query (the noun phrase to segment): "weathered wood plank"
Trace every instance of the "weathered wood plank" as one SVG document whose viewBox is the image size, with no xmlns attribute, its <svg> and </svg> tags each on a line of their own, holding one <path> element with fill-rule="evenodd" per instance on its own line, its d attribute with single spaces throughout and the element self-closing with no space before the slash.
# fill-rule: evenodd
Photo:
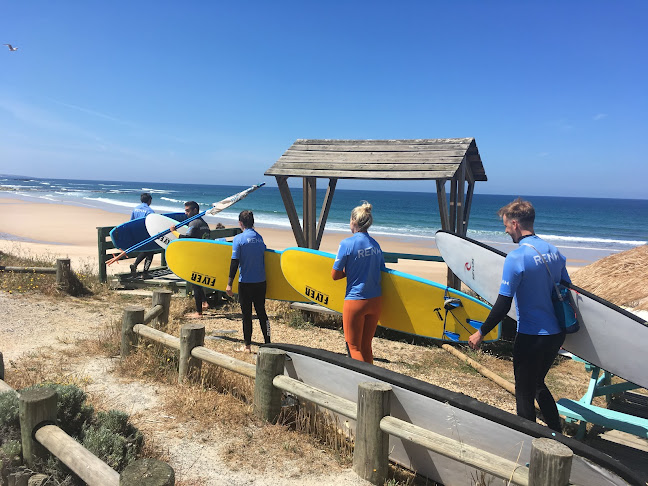
<svg viewBox="0 0 648 486">
<path fill-rule="evenodd" d="M 264 174 L 266 175 L 291 177 L 289 176 L 334 178 L 338 179 L 342 178 L 347 179 L 367 179 L 396 180 L 400 179 L 409 180 L 442 179 L 449 179 L 453 177 L 454 171 L 436 171 L 432 170 L 426 171 L 356 171 L 334 170 L 301 170 L 279 169 L 270 169 Z"/>
<path fill-rule="evenodd" d="M 286 177 L 282 177 L 278 174 L 276 177 L 277 184 L 291 225 L 296 242 L 299 247 L 306 247 L 306 242 L 304 233 L 301 227 L 290 189 L 287 182 Z M 266 171 L 265 175 L 269 175 Z"/>
<path fill-rule="evenodd" d="M 455 172 L 458 168 L 460 164 L 460 159 L 457 159 L 457 163 L 433 163 L 429 164 L 398 162 L 394 163 L 376 162 L 369 160 L 360 163 L 340 160 L 327 162 L 315 160 L 311 161 L 292 161 L 278 162 L 275 167 L 278 169 L 299 170 L 364 170 L 387 171 L 413 171 L 438 170 Z"/>
<path fill-rule="evenodd" d="M 430 163 L 434 163 L 438 160 L 453 162 L 455 158 L 459 159 L 456 163 L 460 163 L 466 152 L 461 150 L 448 150 L 431 152 L 411 151 L 378 151 L 374 150 L 370 151 L 303 151 L 287 150 L 277 162 L 288 161 L 315 160 L 337 161 L 339 160 L 363 162 L 372 160 L 396 163 L 402 161 L 406 163 L 409 161 L 418 161 Z"/>
<path fill-rule="evenodd" d="M 314 248 L 319 249 L 330 209 L 337 182 L 337 179 L 330 179 L 328 187 L 324 199 L 321 210 L 319 219 L 317 225 L 317 234 Z"/>
<path fill-rule="evenodd" d="M 430 145 L 465 144 L 468 148 L 475 139 L 471 137 L 469 138 L 456 138 L 434 139 L 374 139 L 376 140 L 368 139 L 298 139 L 294 142 L 293 146 L 306 145 L 315 145 L 362 146 L 381 145 L 394 146 L 405 145 Z"/>
</svg>

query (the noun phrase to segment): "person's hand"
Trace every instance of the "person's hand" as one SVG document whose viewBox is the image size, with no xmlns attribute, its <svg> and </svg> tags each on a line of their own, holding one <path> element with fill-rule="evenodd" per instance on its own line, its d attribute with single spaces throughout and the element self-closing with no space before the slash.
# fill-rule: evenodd
<svg viewBox="0 0 648 486">
<path fill-rule="evenodd" d="M 225 290 L 228 296 L 232 297 L 233 295 L 232 286 L 228 284 Z"/>
<path fill-rule="evenodd" d="M 174 225 L 170 227 L 170 230 L 171 232 L 175 232 L 176 230 L 176 226 Z"/>
<path fill-rule="evenodd" d="M 480 346 L 481 343 L 483 339 L 483 337 L 479 331 L 478 331 L 469 337 L 469 342 L 468 340 L 469 345 L 473 350 L 477 350 Z"/>
</svg>

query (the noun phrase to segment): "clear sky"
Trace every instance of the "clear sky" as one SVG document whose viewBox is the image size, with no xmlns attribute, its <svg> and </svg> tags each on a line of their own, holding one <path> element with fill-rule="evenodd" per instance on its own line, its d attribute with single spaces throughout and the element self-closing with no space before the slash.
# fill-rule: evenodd
<svg viewBox="0 0 648 486">
<path fill-rule="evenodd" d="M 648 160 L 643 145 L 648 137 L 648 1 L 624 1 L 375 1 L 138 1 L 0 1 L 0 43 L 12 43 L 19 50 L 0 49 L 0 173 L 47 177 L 251 185 L 262 180 L 275 183 L 262 175 L 297 138 L 392 139 L 475 137 L 489 181 L 475 185 L 478 193 L 648 198 Z M 339 186 L 428 191 L 434 184 L 418 181 L 393 184 L 364 181 Z"/>
</svg>

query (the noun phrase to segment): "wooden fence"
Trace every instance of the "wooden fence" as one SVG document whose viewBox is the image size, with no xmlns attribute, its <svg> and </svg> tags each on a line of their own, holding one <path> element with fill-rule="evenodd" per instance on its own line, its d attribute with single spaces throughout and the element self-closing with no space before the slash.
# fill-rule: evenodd
<svg viewBox="0 0 648 486">
<path fill-rule="evenodd" d="M 24 267 L 4 266 L 0 266 L 0 271 L 18 273 L 43 274 L 56 274 L 56 285 L 59 290 L 67 291 L 71 288 L 72 276 L 70 259 L 56 259 L 56 267 Z"/>
<path fill-rule="evenodd" d="M 0 379 L 0 393 L 11 392 L 18 394 L 23 463 L 31 469 L 9 474 L 9 484 L 26 484 L 30 476 L 35 475 L 32 470 L 37 459 L 46 459 L 49 453 L 55 456 L 89 486 L 141 486 L 143 479 L 147 486 L 173 486 L 175 482 L 175 473 L 169 465 L 161 461 L 153 459 L 140 459 L 127 466 L 121 475 L 85 448 L 56 425 L 57 411 L 57 393 L 53 388 L 45 387 L 26 390 L 19 393 L 4 382 L 3 375 Z M 0 363 L 3 358 L 0 352 Z"/>
<path fill-rule="evenodd" d="M 319 389 L 284 375 L 285 351 L 269 348 L 260 348 L 256 366 L 204 347 L 205 327 L 199 323 L 182 326 L 179 338 L 145 325 L 164 313 L 161 294 L 168 291 L 155 291 L 153 299 L 153 308 L 147 312 L 143 306 L 127 306 L 123 313 L 121 352 L 124 358 L 135 350 L 141 337 L 160 343 L 179 352 L 179 383 L 198 375 L 204 361 L 255 379 L 253 408 L 256 415 L 269 422 L 275 422 L 280 414 L 282 393 L 286 392 L 351 419 L 357 422 L 353 463 L 353 469 L 358 475 L 374 484 L 383 484 L 387 476 L 389 434 L 398 437 L 497 477 L 525 486 L 563 486 L 569 483 L 573 453 L 567 446 L 551 439 L 537 438 L 532 441 L 531 459 L 528 467 L 468 445 L 457 440 L 440 435 L 389 415 L 390 385 L 372 382 L 359 384 L 357 403 Z"/>
</svg>

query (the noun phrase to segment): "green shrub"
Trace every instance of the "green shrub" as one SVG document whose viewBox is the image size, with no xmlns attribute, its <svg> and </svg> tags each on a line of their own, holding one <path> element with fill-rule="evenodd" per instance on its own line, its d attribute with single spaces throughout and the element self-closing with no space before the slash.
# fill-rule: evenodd
<svg viewBox="0 0 648 486">
<path fill-rule="evenodd" d="M 18 397 L 13 391 L 7 391 L 9 392 L 0 393 L 0 429 L 5 427 L 8 428 L 19 428 L 19 404 Z M 5 435 L 0 435 L 0 444 L 2 439 Z"/>
<path fill-rule="evenodd" d="M 30 388 L 51 387 L 57 392 L 57 405 L 58 409 L 57 420 L 57 425 L 69 435 L 76 438 L 81 438 L 84 425 L 92 420 L 94 410 L 92 406 L 85 403 L 88 395 L 81 389 L 75 385 L 65 385 L 59 384 L 43 383 Z"/>
<path fill-rule="evenodd" d="M 143 436 L 128 420 L 128 415 L 118 411 L 112 410 L 108 412 L 99 412 L 94 422 L 84 428 L 84 437 L 82 443 L 88 449 L 114 469 L 120 472 L 129 464 L 136 460 L 143 443 Z"/>
</svg>

